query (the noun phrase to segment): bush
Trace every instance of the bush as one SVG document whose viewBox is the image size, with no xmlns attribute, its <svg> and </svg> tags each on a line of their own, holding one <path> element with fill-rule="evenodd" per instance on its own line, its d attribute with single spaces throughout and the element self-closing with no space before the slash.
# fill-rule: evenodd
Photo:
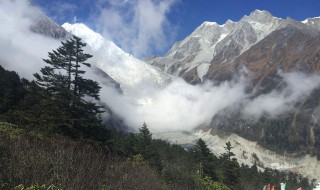
<svg viewBox="0 0 320 190">
<path fill-rule="evenodd" d="M 147 164 L 134 164 L 130 161 L 122 160 L 93 147 L 87 143 L 73 141 L 63 137 L 57 136 L 43 139 L 37 138 L 33 138 L 23 135 L 15 135 L 11 136 L 0 130 L 0 187 L 3 186 L 3 189 L 12 189 L 16 187 L 17 190 L 40 190 L 45 187 L 48 188 L 51 186 L 42 185 L 37 184 L 54 184 L 58 187 L 64 190 L 73 189 L 81 190 L 96 189 L 163 189 L 163 186 L 153 169 Z M 54 185 L 51 189 L 56 190 Z"/>
<path fill-rule="evenodd" d="M 205 176 L 203 177 L 197 176 L 195 180 L 198 185 L 199 185 L 200 189 L 211 190 L 230 190 L 227 186 L 221 183 L 216 181 L 212 181 L 210 178 L 210 177 Z"/>
</svg>

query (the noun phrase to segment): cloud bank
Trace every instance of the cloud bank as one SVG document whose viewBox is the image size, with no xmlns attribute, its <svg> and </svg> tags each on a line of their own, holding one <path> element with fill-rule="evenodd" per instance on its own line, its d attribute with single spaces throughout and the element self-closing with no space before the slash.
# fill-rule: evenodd
<svg viewBox="0 0 320 190">
<path fill-rule="evenodd" d="M 211 83 L 200 84 L 195 86 L 187 83 L 182 79 L 178 78 L 176 79 L 166 87 L 162 89 L 153 89 L 152 93 L 149 92 L 149 97 L 146 92 L 143 97 L 136 97 L 136 99 L 141 98 L 146 100 L 144 104 L 137 104 L 133 100 L 118 94 L 107 88 L 102 91 L 102 100 L 108 104 L 112 109 L 116 113 L 124 119 L 126 123 L 135 128 L 141 127 L 142 122 L 146 122 L 151 129 L 155 131 L 169 131 L 182 130 L 191 131 L 197 126 L 209 124 L 211 120 L 217 113 L 226 109 L 230 110 L 241 111 L 242 116 L 256 121 L 262 116 L 268 116 L 272 118 L 276 118 L 281 114 L 292 110 L 296 104 L 304 98 L 311 94 L 313 90 L 320 87 L 320 76 L 315 74 L 307 75 L 299 72 L 285 73 L 279 73 L 279 75 L 287 86 L 280 90 L 274 90 L 267 94 L 262 94 L 252 99 L 252 94 L 245 94 L 246 87 L 249 83 L 249 79 L 242 76 L 239 80 L 228 82 L 224 82 L 219 85 L 215 85 Z"/>
<path fill-rule="evenodd" d="M 244 78 L 238 83 L 230 82 L 226 82 L 218 86 L 209 83 L 194 86 L 187 83 L 182 79 L 178 78 L 163 89 L 153 89 L 153 92 L 143 97 L 135 97 L 135 99 L 129 98 L 118 94 L 112 90 L 108 89 L 103 89 L 101 99 L 106 102 L 112 109 L 116 113 L 122 117 L 126 122 L 135 128 L 141 127 L 142 122 L 146 122 L 151 129 L 156 130 L 186 130 L 190 131 L 195 127 L 210 121 L 211 118 L 219 111 L 223 109 L 236 104 L 246 97 L 244 90 Z M 143 104 L 137 104 L 136 100 L 139 98 L 145 100 Z"/>
</svg>

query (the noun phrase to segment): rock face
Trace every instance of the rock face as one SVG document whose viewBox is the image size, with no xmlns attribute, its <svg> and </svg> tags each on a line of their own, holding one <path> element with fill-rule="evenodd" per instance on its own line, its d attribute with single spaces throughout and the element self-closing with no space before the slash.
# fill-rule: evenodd
<svg viewBox="0 0 320 190">
<path fill-rule="evenodd" d="M 240 67 L 245 67 L 255 75 L 255 78 L 261 81 L 267 77 L 276 73 L 279 69 L 285 72 L 296 71 L 309 72 L 319 71 L 319 66 L 317 63 L 317 54 L 320 50 L 319 41 L 319 36 L 312 30 L 300 29 L 293 25 L 289 25 L 284 28 L 282 28 L 273 32 L 258 43 L 252 46 L 246 51 L 234 59 L 231 63 L 227 64 L 216 62 L 211 65 L 206 75 L 206 79 L 217 80 L 222 80 L 225 78 L 231 78 L 234 72 L 238 71 Z"/>
<path fill-rule="evenodd" d="M 40 12 L 38 12 L 33 15 L 31 15 L 32 19 L 35 22 L 31 26 L 30 30 L 36 33 L 44 35 L 50 37 L 58 39 L 66 39 L 71 37 L 72 35 L 63 28 L 63 27 L 56 23 L 51 19 L 42 13 Z"/>
</svg>

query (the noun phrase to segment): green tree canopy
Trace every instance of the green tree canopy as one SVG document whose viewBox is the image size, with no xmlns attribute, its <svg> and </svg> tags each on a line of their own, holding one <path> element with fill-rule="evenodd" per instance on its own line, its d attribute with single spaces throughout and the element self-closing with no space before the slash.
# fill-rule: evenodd
<svg viewBox="0 0 320 190">
<path fill-rule="evenodd" d="M 63 119 L 70 122 L 71 126 L 75 128 L 89 127 L 101 125 L 101 120 L 99 116 L 102 107 L 97 105 L 96 103 L 99 99 L 99 93 L 101 88 L 97 82 L 90 79 L 84 78 L 85 71 L 81 70 L 81 66 L 91 67 L 86 61 L 93 56 L 84 52 L 83 49 L 87 43 L 83 43 L 79 37 L 73 36 L 73 38 L 66 41 L 67 42 L 62 42 L 62 46 L 48 53 L 48 58 L 43 60 L 48 64 L 40 70 L 40 74 L 35 72 L 36 83 L 47 91 L 51 95 L 51 99 L 55 101 L 57 105 L 61 105 L 61 109 L 66 113 Z"/>
<path fill-rule="evenodd" d="M 215 157 L 207 146 L 205 142 L 205 141 L 200 138 L 200 139 L 197 140 L 195 146 L 192 151 L 194 154 L 194 158 L 197 163 L 199 163 L 199 173 L 202 175 L 208 176 L 215 180 L 217 179 L 217 175 L 215 171 L 214 161 L 216 160 L 216 157 Z"/>
</svg>

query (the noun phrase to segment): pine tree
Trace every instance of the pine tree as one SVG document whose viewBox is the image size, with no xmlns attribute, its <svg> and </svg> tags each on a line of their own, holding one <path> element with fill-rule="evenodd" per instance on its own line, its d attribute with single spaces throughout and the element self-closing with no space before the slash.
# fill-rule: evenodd
<svg viewBox="0 0 320 190">
<path fill-rule="evenodd" d="M 231 153 L 231 149 L 234 147 L 231 146 L 231 142 L 229 140 L 227 143 L 226 141 L 226 146 L 224 148 L 226 151 L 226 153 L 223 153 L 222 156 L 223 157 L 227 160 L 229 161 L 233 160 L 230 158 L 236 155 L 232 152 Z"/>
<path fill-rule="evenodd" d="M 139 129 L 139 133 L 137 135 L 137 149 L 138 153 L 142 155 L 145 159 L 149 159 L 152 155 L 153 152 L 151 148 L 152 136 L 152 135 L 147 126 L 146 123 L 143 123 L 143 126 Z"/>
<path fill-rule="evenodd" d="M 65 116 L 71 120 L 71 126 L 75 128 L 82 129 L 84 127 L 101 126 L 101 118 L 99 117 L 102 107 L 97 105 L 95 102 L 99 100 L 99 93 L 101 88 L 97 82 L 90 79 L 84 79 L 85 70 L 81 70 L 81 66 L 85 66 L 90 67 L 91 65 L 85 61 L 93 56 L 84 52 L 83 49 L 87 43 L 83 43 L 79 37 L 73 36 L 73 38 L 64 42 L 60 42 L 63 44 L 58 49 L 48 53 L 48 59 L 43 59 L 48 65 L 40 70 L 41 74 L 35 73 L 36 83 L 47 91 L 51 95 L 51 99 L 57 102 L 58 105 L 61 105 L 60 109 L 67 113 Z"/>
<path fill-rule="evenodd" d="M 217 175 L 215 171 L 214 163 L 216 159 L 216 157 L 212 154 L 210 150 L 207 146 L 205 142 L 201 138 L 197 140 L 195 146 L 192 151 L 193 151 L 195 160 L 199 165 L 199 171 L 200 175 L 208 176 L 212 178 L 213 180 L 217 180 Z"/>
<path fill-rule="evenodd" d="M 226 144 L 225 148 L 226 152 L 221 155 L 222 163 L 222 170 L 223 178 L 224 176 L 223 182 L 233 189 L 238 189 L 236 188 L 240 180 L 240 168 L 239 164 L 236 159 L 237 158 L 231 158 L 236 155 L 231 151 L 233 147 L 232 147 L 230 142 L 228 141 Z"/>
<path fill-rule="evenodd" d="M 92 55 L 84 53 L 82 48 L 86 46 L 86 43 L 81 42 L 81 39 L 75 36 L 74 37 L 73 41 L 75 45 L 74 49 L 75 51 L 75 57 L 74 61 L 75 63 L 76 64 L 72 65 L 73 69 L 72 71 L 74 75 L 74 96 L 75 98 L 79 98 L 81 97 L 80 92 L 80 84 L 87 80 L 82 81 L 81 75 L 85 73 L 85 71 L 81 70 L 80 69 L 81 65 L 79 64 L 82 64 L 88 67 L 92 66 L 88 63 L 86 63 L 87 59 L 91 58 L 92 56 Z"/>
<path fill-rule="evenodd" d="M 20 78 L 16 72 L 12 71 L 9 71 L 5 70 L 0 64 L 0 116 L 8 111 L 14 106 L 24 97 L 26 93 Z"/>
</svg>

